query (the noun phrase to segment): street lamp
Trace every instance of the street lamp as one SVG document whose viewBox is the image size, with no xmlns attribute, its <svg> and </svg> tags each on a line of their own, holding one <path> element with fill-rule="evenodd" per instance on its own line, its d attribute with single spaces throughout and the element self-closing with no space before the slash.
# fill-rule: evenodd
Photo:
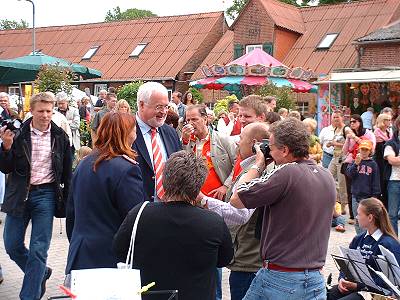
<svg viewBox="0 0 400 300">
<path fill-rule="evenodd" d="M 31 3 L 32 4 L 33 12 L 33 25 L 32 23 L 33 29 L 33 48 L 32 55 L 35 55 L 36 53 L 36 47 L 35 30 L 35 6 L 33 0 L 17 0 L 20 1 L 26 1 Z"/>
</svg>

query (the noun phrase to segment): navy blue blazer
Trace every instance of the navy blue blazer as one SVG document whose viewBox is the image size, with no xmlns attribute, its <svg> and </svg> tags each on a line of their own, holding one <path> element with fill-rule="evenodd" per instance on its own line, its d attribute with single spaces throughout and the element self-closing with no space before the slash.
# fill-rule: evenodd
<svg viewBox="0 0 400 300">
<path fill-rule="evenodd" d="M 67 207 L 67 213 L 66 226 L 68 238 L 70 242 L 66 270 L 67 275 L 72 270 L 78 269 L 116 267 L 118 260 L 112 249 L 113 236 L 118 230 L 127 213 L 138 204 L 143 202 L 143 184 L 139 165 L 132 162 L 122 157 L 117 157 L 110 160 L 101 162 L 97 167 L 96 173 L 93 169 L 93 164 L 97 157 L 93 153 L 80 162 L 73 176 Z"/>
<path fill-rule="evenodd" d="M 144 191 L 144 195 L 145 201 L 154 201 L 155 181 L 155 176 L 150 157 L 141 131 L 138 125 L 136 129 L 137 136 L 135 141 L 133 144 L 133 149 L 137 152 L 138 156 L 136 160 L 138 161 L 142 174 L 143 179 Z M 167 154 L 168 158 L 175 152 L 182 150 L 182 146 L 178 136 L 174 128 L 165 124 L 159 128 L 159 133 L 164 144 Z"/>
</svg>

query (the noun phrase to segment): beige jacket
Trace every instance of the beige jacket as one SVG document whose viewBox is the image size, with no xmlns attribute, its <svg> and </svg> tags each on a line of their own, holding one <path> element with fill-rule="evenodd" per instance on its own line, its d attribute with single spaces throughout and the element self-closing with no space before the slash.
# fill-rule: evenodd
<svg viewBox="0 0 400 300">
<path fill-rule="evenodd" d="M 234 142 L 227 136 L 223 135 L 216 131 L 210 131 L 211 153 L 211 159 L 216 172 L 219 178 L 224 185 L 229 188 L 232 184 L 233 168 L 235 162 L 236 156 L 236 146 Z M 194 148 L 196 144 L 195 141 L 190 140 L 188 144 L 183 146 L 186 151 L 190 151 L 194 152 Z"/>
</svg>

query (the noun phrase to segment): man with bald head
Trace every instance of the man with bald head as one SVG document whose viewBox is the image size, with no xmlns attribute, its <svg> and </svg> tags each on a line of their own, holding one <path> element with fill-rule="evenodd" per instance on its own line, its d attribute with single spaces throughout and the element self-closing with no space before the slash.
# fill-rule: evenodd
<svg viewBox="0 0 400 300">
<path fill-rule="evenodd" d="M 241 300 L 245 295 L 256 273 L 262 266 L 262 262 L 260 254 L 260 240 L 255 237 L 255 232 L 256 224 L 259 212 L 254 209 L 236 209 L 228 203 L 200 195 L 198 200 L 200 200 L 202 206 L 211 210 L 222 216 L 230 229 L 234 246 L 234 257 L 231 263 L 228 267 L 231 271 L 229 280 L 230 284 L 231 300 Z M 231 196 L 235 190 L 241 176 L 246 173 L 255 164 L 255 155 L 252 150 L 253 145 L 269 138 L 269 127 L 266 123 L 257 122 L 251 123 L 244 127 L 241 132 L 238 144 L 238 150 L 242 160 L 240 164 L 242 171 L 236 179 L 231 190 L 228 191 L 226 200 L 229 202 Z"/>
<path fill-rule="evenodd" d="M 137 137 L 132 147 L 138 154 L 137 160 L 141 169 L 145 194 L 145 201 L 161 201 L 164 194 L 162 183 L 162 172 L 166 161 L 172 153 L 182 150 L 182 147 L 175 129 L 165 123 L 167 115 L 169 102 L 167 89 L 162 84 L 155 82 L 147 82 L 140 86 L 137 95 L 137 105 L 138 111 L 136 115 L 136 119 L 137 123 L 136 130 Z"/>
</svg>

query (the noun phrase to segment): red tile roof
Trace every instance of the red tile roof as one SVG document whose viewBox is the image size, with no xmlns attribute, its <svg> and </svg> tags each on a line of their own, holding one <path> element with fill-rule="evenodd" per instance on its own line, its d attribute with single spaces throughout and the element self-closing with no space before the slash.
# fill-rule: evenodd
<svg viewBox="0 0 400 300">
<path fill-rule="evenodd" d="M 277 26 L 299 33 L 303 33 L 305 29 L 304 24 L 303 18 L 298 8 L 292 5 L 281 2 L 277 0 L 260 0 L 266 11 Z"/>
<path fill-rule="evenodd" d="M 356 52 L 353 42 L 359 38 L 376 30 L 389 22 L 399 9 L 400 3 L 398 0 L 371 0 L 367 1 L 358 1 L 347 3 L 332 5 L 324 5 L 313 7 L 301 7 L 299 10 L 303 18 L 305 27 L 305 32 L 297 41 L 291 50 L 283 61 L 283 63 L 290 66 L 294 65 L 313 69 L 316 73 L 329 73 L 331 70 L 339 68 L 350 68 L 355 66 Z M 326 50 L 316 50 L 317 46 L 327 33 L 338 33 L 338 36 L 330 48 Z M 275 1 L 273 0 L 262 0 L 265 1 Z"/>
<path fill-rule="evenodd" d="M 227 64 L 233 60 L 233 44 L 234 32 L 229 30 L 225 32 L 225 33 L 206 58 L 201 64 L 200 67 L 205 65 L 222 64 Z M 199 67 L 193 75 L 191 79 L 195 80 L 205 77 L 201 71 Z"/>
<path fill-rule="evenodd" d="M 222 29 L 223 12 L 208 13 L 167 17 L 158 17 L 118 22 L 89 24 L 66 26 L 45 27 L 36 29 L 36 49 L 40 49 L 45 54 L 62 58 L 75 63 L 79 63 L 99 70 L 103 73 L 102 80 L 164 79 L 175 78 L 179 73 L 198 51 L 200 46 L 214 29 L 219 22 Z M 0 59 L 13 58 L 29 54 L 32 50 L 32 33 L 30 28 L 25 30 L 16 30 L 0 31 Z M 149 43 L 137 59 L 129 56 L 138 43 L 142 42 Z M 85 53 L 93 46 L 100 46 L 95 55 L 89 60 L 81 60 Z"/>
</svg>

